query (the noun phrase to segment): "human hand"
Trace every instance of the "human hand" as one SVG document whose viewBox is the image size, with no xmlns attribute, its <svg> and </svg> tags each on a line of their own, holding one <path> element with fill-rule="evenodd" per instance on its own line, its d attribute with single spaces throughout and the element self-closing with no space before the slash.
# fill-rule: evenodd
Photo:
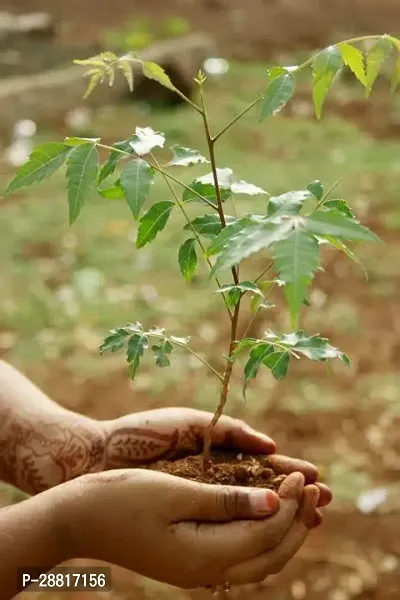
<svg viewBox="0 0 400 600">
<path fill-rule="evenodd" d="M 83 557 L 110 562 L 151 578 L 184 588 L 222 585 L 228 581 L 234 585 L 261 581 L 270 574 L 278 572 L 294 555 L 307 537 L 308 531 L 321 520 L 316 511 L 320 490 L 314 485 L 304 487 L 304 477 L 299 473 L 293 473 L 283 482 L 279 491 L 280 502 L 272 491 L 201 484 L 148 470 L 126 469 L 81 477 L 60 488 L 61 503 L 57 511 L 58 530 L 65 533 L 60 542 L 68 551 L 68 558 Z M 276 510 L 276 515 L 264 518 Z"/>
</svg>

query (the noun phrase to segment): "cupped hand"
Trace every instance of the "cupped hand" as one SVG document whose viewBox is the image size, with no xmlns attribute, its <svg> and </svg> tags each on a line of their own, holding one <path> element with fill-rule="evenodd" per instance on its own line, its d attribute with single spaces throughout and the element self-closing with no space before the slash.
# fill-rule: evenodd
<svg viewBox="0 0 400 600">
<path fill-rule="evenodd" d="M 101 560 L 121 566 L 151 578 L 184 588 L 222 585 L 228 581 L 233 585 L 263 581 L 269 574 L 278 572 L 294 555 L 307 537 L 308 531 L 320 521 L 317 509 L 319 490 L 315 485 L 304 486 L 304 476 L 300 473 L 293 473 L 282 483 L 278 498 L 273 491 L 200 484 L 153 471 L 137 469 L 126 469 L 84 476 L 63 486 L 61 507 L 57 511 L 59 521 L 58 530 L 64 532 L 63 544 L 68 546 L 68 557 L 82 557 Z"/>
<path fill-rule="evenodd" d="M 207 412 L 186 408 L 164 408 L 131 414 L 106 423 L 105 468 L 112 469 L 134 467 L 144 463 L 164 458 L 172 459 L 187 452 L 201 452 L 203 445 L 204 436 L 213 414 Z M 222 415 L 213 431 L 212 442 L 213 447 L 218 448 L 232 449 L 242 452 L 258 454 L 270 454 L 269 463 L 278 474 L 289 474 L 297 471 L 303 474 L 308 485 L 318 481 L 318 470 L 312 463 L 276 454 L 276 444 L 270 437 L 253 429 L 243 421 Z M 331 501 L 332 495 L 328 487 L 318 482 L 320 493 L 319 506 L 325 506 Z"/>
</svg>

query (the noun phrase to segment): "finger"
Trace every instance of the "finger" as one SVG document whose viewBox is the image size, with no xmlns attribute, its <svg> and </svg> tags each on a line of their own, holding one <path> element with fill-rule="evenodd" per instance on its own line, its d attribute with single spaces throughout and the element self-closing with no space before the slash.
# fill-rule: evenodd
<svg viewBox="0 0 400 600">
<path fill-rule="evenodd" d="M 319 482 L 315 484 L 319 489 L 320 494 L 318 506 L 320 507 L 324 507 L 330 504 L 333 498 L 332 493 L 329 487 L 325 484 Z"/>
<path fill-rule="evenodd" d="M 317 467 L 310 462 L 281 455 L 275 454 L 268 458 L 268 462 L 277 474 L 289 474 L 293 472 L 301 472 L 305 478 L 306 484 L 311 484 L 317 481 L 319 475 Z"/>
<path fill-rule="evenodd" d="M 222 416 L 213 431 L 212 440 L 213 445 L 217 447 L 233 448 L 239 450 L 250 453 L 263 454 L 269 454 L 276 451 L 276 444 L 270 437 L 253 429 L 243 421 L 226 416 Z"/>
<path fill-rule="evenodd" d="M 268 575 L 275 574 L 282 570 L 287 563 L 292 559 L 301 547 L 305 540 L 312 523 L 319 497 L 319 489 L 315 486 L 309 486 L 304 489 L 302 502 L 296 518 L 283 537 L 274 548 L 256 557 L 229 568 L 223 574 L 223 581 L 228 581 L 234 585 L 241 585 L 249 583 L 257 583 L 263 581 Z"/>
<path fill-rule="evenodd" d="M 191 545 L 199 555 L 207 556 L 211 560 L 224 560 L 225 564 L 233 564 L 257 555 L 276 545 L 291 525 L 302 501 L 304 485 L 304 477 L 299 473 L 295 473 L 286 478 L 279 491 L 280 501 L 279 511 L 272 517 L 256 521 L 234 521 L 226 524 L 194 523 L 179 523 L 175 525 L 174 534 L 180 537 L 183 543 Z"/>
</svg>

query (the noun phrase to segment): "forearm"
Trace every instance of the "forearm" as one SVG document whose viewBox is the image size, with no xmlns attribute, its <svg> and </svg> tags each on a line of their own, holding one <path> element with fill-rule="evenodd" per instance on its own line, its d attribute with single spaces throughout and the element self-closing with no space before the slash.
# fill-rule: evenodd
<svg viewBox="0 0 400 600">
<path fill-rule="evenodd" d="M 61 533 L 59 534 L 56 515 L 57 511 L 53 490 L 0 510 L 0 600 L 10 600 L 17 592 L 17 572 L 19 568 L 38 566 L 51 568 L 69 558 L 62 543 Z"/>
<path fill-rule="evenodd" d="M 94 472 L 102 469 L 104 460 L 104 431 L 98 422 L 67 410 L 55 403 L 25 377 L 9 365 L 0 360 L 0 479 L 17 486 L 32 495 L 87 472 Z"/>
</svg>

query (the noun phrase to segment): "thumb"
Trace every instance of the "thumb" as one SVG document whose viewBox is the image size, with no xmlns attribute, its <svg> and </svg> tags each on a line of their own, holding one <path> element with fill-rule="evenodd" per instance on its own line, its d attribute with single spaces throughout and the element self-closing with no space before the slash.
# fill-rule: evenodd
<svg viewBox="0 0 400 600">
<path fill-rule="evenodd" d="M 191 495 L 193 500 L 185 503 L 186 509 L 184 519 L 189 520 L 213 522 L 223 522 L 247 519 L 259 519 L 273 515 L 278 511 L 280 504 L 279 496 L 273 491 L 269 489 L 227 486 L 196 483 L 193 487 Z"/>
</svg>

